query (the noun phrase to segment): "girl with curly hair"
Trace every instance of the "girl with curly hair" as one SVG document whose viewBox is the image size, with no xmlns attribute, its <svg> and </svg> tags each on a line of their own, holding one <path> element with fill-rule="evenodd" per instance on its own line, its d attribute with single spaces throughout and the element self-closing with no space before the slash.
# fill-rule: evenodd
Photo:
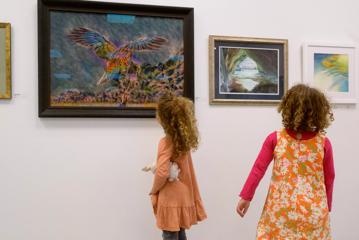
<svg viewBox="0 0 359 240">
<path fill-rule="evenodd" d="M 160 140 L 158 148 L 157 167 L 154 178 L 153 186 L 150 194 L 158 228 L 164 231 L 162 235 L 164 240 L 186 240 L 185 229 L 189 229 L 194 224 L 205 219 L 206 215 L 202 202 L 199 191 L 192 162 L 191 151 L 197 149 L 199 141 L 193 104 L 190 100 L 183 97 L 177 97 L 171 94 L 167 94 L 160 98 L 157 109 L 157 118 L 164 130 L 165 136 Z M 175 162 L 180 168 L 178 181 L 167 181 L 170 174 L 170 165 Z"/>
<path fill-rule="evenodd" d="M 266 201 L 257 228 L 257 240 L 266 240 L 304 239 L 311 240 L 331 240 L 329 217 L 332 205 L 333 182 L 335 177 L 332 148 L 330 141 L 325 135 L 325 130 L 330 124 L 334 120 L 330 105 L 324 94 L 318 90 L 305 85 L 300 84 L 291 88 L 284 96 L 278 108 L 278 112 L 281 113 L 284 129 L 271 133 L 266 139 L 243 188 L 240 194 L 240 199 L 237 208 L 238 214 L 242 217 L 246 214 L 256 189 L 272 159 L 274 160 L 272 176 Z"/>
</svg>

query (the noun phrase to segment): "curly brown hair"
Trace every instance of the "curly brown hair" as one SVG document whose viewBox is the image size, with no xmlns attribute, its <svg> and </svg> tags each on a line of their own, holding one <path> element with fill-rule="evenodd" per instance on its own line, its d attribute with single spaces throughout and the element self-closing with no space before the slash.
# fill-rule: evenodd
<svg viewBox="0 0 359 240">
<path fill-rule="evenodd" d="M 197 149 L 199 141 L 198 132 L 195 115 L 194 114 L 194 106 L 192 101 L 184 97 L 178 97 L 171 94 L 166 94 L 159 99 L 157 110 L 157 117 L 165 132 L 167 136 L 171 139 L 174 146 L 172 159 L 174 160 L 181 155 L 191 150 Z"/>
<path fill-rule="evenodd" d="M 325 130 L 331 123 L 334 119 L 330 104 L 325 95 L 320 91 L 316 89 L 303 84 L 299 84 L 294 86 L 286 93 L 278 107 L 278 111 L 282 116 L 282 122 L 284 127 L 298 132 L 310 131 L 325 132 Z"/>
</svg>

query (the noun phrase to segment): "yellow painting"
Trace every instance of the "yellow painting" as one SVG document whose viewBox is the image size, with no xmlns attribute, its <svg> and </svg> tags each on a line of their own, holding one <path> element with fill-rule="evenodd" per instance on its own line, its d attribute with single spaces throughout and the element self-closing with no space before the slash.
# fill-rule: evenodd
<svg viewBox="0 0 359 240">
<path fill-rule="evenodd" d="M 348 45 L 322 44 L 309 44 L 311 43 L 303 45 L 303 81 L 308 84 L 324 92 L 332 104 L 357 104 L 357 91 L 356 68 L 357 64 L 355 62 L 356 50 L 355 46 Z"/>
<path fill-rule="evenodd" d="M 348 69 L 349 58 L 347 54 L 334 54 L 314 53 L 314 85 L 319 88 L 326 91 L 333 92 L 349 92 L 349 77 L 348 79 L 349 67 Z"/>
</svg>

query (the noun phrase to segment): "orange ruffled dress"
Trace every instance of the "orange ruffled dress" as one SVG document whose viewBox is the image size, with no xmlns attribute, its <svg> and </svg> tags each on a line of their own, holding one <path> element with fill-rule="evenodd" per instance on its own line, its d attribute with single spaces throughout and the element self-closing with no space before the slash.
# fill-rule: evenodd
<svg viewBox="0 0 359 240">
<path fill-rule="evenodd" d="M 151 198 L 154 211 L 156 218 L 158 228 L 167 231 L 179 231 L 181 228 L 188 229 L 199 221 L 203 220 L 207 217 L 202 203 L 196 179 L 190 152 L 181 156 L 176 159 L 171 159 L 173 147 L 173 145 L 170 139 L 165 137 L 160 140 L 158 148 L 157 165 L 153 186 L 151 193 Z M 168 181 L 170 165 L 170 161 L 176 162 L 181 170 L 179 174 L 179 180 L 172 182 Z"/>
</svg>

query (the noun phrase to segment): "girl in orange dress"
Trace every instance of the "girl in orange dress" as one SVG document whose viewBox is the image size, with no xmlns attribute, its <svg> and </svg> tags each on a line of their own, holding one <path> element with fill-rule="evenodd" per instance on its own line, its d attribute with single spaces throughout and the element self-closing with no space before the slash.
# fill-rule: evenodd
<svg viewBox="0 0 359 240">
<path fill-rule="evenodd" d="M 199 192 L 191 157 L 191 150 L 196 149 L 198 145 L 198 132 L 194 115 L 193 103 L 188 99 L 171 95 L 164 95 L 159 101 L 157 111 L 157 118 L 164 130 L 165 136 L 160 140 L 158 148 L 157 167 L 154 178 L 153 186 L 150 194 L 158 228 L 163 230 L 163 240 L 186 240 L 185 229 L 189 229 L 194 224 L 205 219 L 206 215 Z M 170 174 L 170 166 L 171 162 L 176 162 L 180 169 L 178 181 L 169 182 L 168 178 Z"/>
<path fill-rule="evenodd" d="M 334 170 L 332 149 L 329 139 L 324 135 L 324 131 L 330 124 L 333 118 L 330 105 L 322 92 L 302 84 L 298 84 L 289 90 L 280 103 L 278 110 L 282 115 L 284 129 L 274 132 L 268 136 L 245 184 L 240 194 L 240 199 L 237 208 L 238 214 L 243 217 L 249 208 L 254 192 L 272 159 L 274 160 L 271 182 L 263 211 L 257 227 L 257 240 L 331 240 L 329 213 L 331 209 L 334 175 Z"/>
</svg>

